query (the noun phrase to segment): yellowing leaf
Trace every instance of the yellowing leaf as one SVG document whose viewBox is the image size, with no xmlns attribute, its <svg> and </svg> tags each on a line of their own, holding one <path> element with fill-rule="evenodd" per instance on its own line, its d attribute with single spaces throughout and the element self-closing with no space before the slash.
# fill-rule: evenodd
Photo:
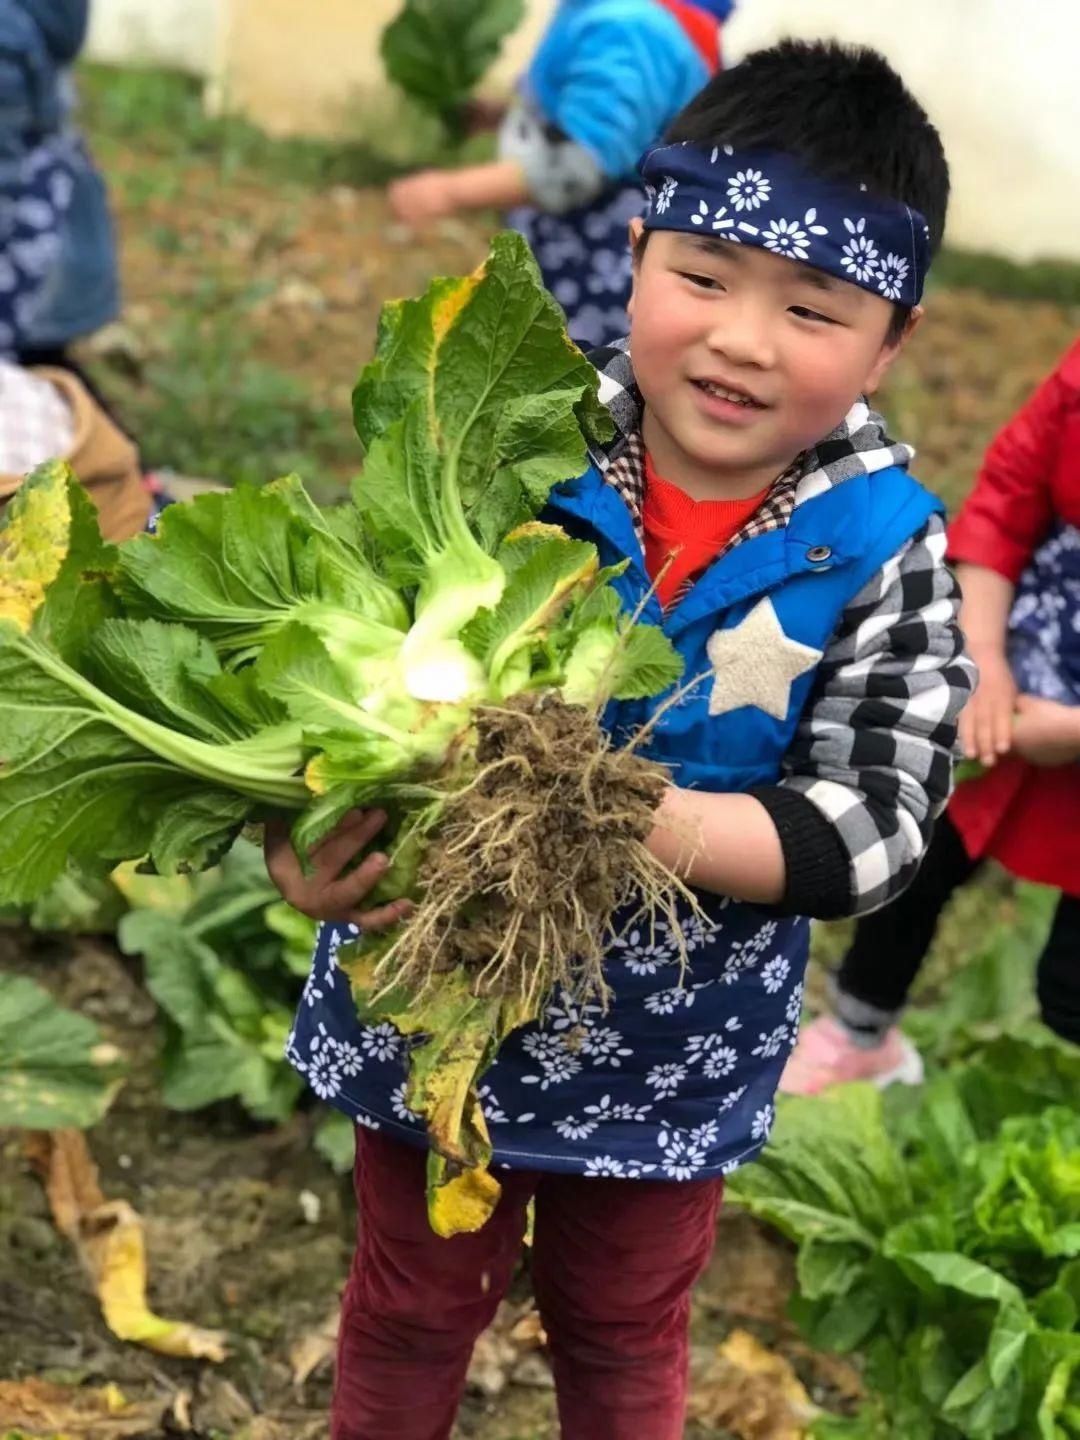
<svg viewBox="0 0 1080 1440">
<path fill-rule="evenodd" d="M 332 1363 L 336 1352 L 340 1325 L 340 1309 L 336 1304 L 316 1329 L 306 1332 L 289 1348 L 289 1360 L 292 1370 L 293 1385 L 300 1389 L 312 1374 Z"/>
<path fill-rule="evenodd" d="M 71 1386 L 36 1378 L 0 1381 L 0 1434 L 48 1436 L 53 1440 L 116 1440 L 124 1436 L 144 1435 L 158 1432 L 162 1407 L 160 1403 L 130 1403 L 120 1389 L 113 1383 L 100 1387 Z"/>
<path fill-rule="evenodd" d="M 191 876 L 187 874 L 165 876 L 140 870 L 138 862 L 127 862 L 116 868 L 111 875 L 112 881 L 132 909 L 150 909 L 163 914 L 179 917 L 188 909 L 195 897 L 195 889 Z"/>
<path fill-rule="evenodd" d="M 56 1227 L 71 1240 L 99 1296 L 105 1321 L 116 1336 L 163 1354 L 221 1362 L 227 1355 L 225 1334 L 160 1317 L 149 1310 L 146 1297 L 147 1274 L 143 1221 L 130 1205 L 123 1201 L 107 1202 L 98 1183 L 97 1171 L 81 1131 L 59 1130 L 38 1135 L 29 1146 L 31 1157 L 43 1175 Z"/>
<path fill-rule="evenodd" d="M 501 1186 L 485 1167 L 467 1169 L 449 1177 L 449 1165 L 442 1155 L 433 1150 L 428 1155 L 428 1210 L 430 1223 L 435 1233 L 446 1238 L 462 1233 L 471 1233 L 480 1230 L 493 1213 L 501 1194 Z"/>
<path fill-rule="evenodd" d="M 767 1349 L 752 1335 L 738 1328 L 719 1346 L 714 1356 L 693 1369 L 689 1416 L 703 1426 L 728 1432 L 740 1440 L 802 1440 L 810 1433 L 808 1428 L 819 1412 L 787 1359 Z"/>
<path fill-rule="evenodd" d="M 347 946 L 338 961 L 348 973 L 359 1008 L 367 1018 L 386 1020 L 404 1034 L 424 1037 L 410 1049 L 407 1105 L 424 1118 L 432 1147 L 428 1163 L 428 1209 L 433 1230 L 444 1236 L 478 1230 L 491 1214 L 502 1191 L 487 1169 L 491 1156 L 490 1138 L 477 1091 L 478 1082 L 504 1036 L 530 1018 L 519 1004 L 496 999 L 479 999 L 471 994 L 468 977 L 460 971 L 443 975 L 424 1000 L 400 1009 L 401 995 L 393 992 L 372 1003 L 368 996 L 378 988 L 374 973 L 380 957 Z"/>
<path fill-rule="evenodd" d="M 68 552 L 71 516 L 67 484 L 75 477 L 65 464 L 55 460 L 37 468 L 19 489 L 5 513 L 3 527 L 0 531 L 0 620 L 10 620 L 24 633 L 28 631 L 34 614 L 43 602 L 48 587 L 55 579 Z"/>
<path fill-rule="evenodd" d="M 469 302 L 482 276 L 482 270 L 467 277 L 462 277 L 450 283 L 440 295 L 433 306 L 432 315 L 432 326 L 436 343 L 441 343 L 452 326 L 456 318 Z"/>
</svg>

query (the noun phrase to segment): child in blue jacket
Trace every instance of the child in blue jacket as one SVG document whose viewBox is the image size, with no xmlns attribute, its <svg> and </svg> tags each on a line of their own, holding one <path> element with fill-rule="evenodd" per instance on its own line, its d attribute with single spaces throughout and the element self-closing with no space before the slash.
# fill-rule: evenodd
<svg viewBox="0 0 1080 1440">
<path fill-rule="evenodd" d="M 536 1200 L 532 1276 L 553 1359 L 562 1434 L 570 1440 L 677 1440 L 684 1431 L 690 1288 L 710 1256 L 724 1175 L 755 1156 L 770 1134 L 775 1090 L 798 1031 L 810 917 L 858 914 L 885 904 L 912 879 L 950 789 L 958 715 L 971 690 L 940 506 L 907 472 L 912 450 L 891 440 L 866 401 L 916 325 L 927 267 L 943 231 L 949 178 L 937 131 L 884 59 L 872 51 L 786 42 L 715 78 L 642 162 L 650 210 L 631 225 L 634 271 L 631 337 L 595 357 L 618 436 L 552 495 L 551 517 L 600 548 L 602 564 L 629 561 L 620 583 L 624 605 L 663 627 L 702 686 L 658 720 L 647 750 L 674 774 L 649 846 L 696 888 L 705 919 L 687 910 L 680 928 L 693 968 L 683 977 L 672 935 L 622 925 L 609 948 L 608 978 L 615 997 L 607 1013 L 553 995 L 543 1020 L 508 1037 L 480 1092 L 504 1193 L 481 1232 L 439 1240 L 428 1227 L 423 1180 L 425 1132 L 405 1103 L 405 1042 L 390 1024 L 362 1025 L 334 956 L 357 926 L 384 927 L 408 912 L 403 901 L 368 914 L 362 900 L 385 864 L 377 854 L 347 868 L 382 823 L 378 811 L 354 814 L 314 855 L 306 877 L 281 834 L 268 837 L 270 871 L 289 902 L 325 921 L 288 1053 L 316 1092 L 356 1120 L 359 1245 L 343 1306 L 333 1440 L 440 1440 L 450 1434 L 473 1342 L 492 1317 L 518 1257 L 528 1201 Z M 657 708 L 648 700 L 614 706 L 615 735 L 633 733 Z M 671 556 L 678 583 L 649 594 Z"/>
<path fill-rule="evenodd" d="M 501 126 L 498 161 L 483 166 L 422 172 L 390 186 L 390 202 L 399 219 L 418 224 L 465 209 L 496 207 L 508 210 L 507 223 L 526 237 L 538 260 L 546 285 L 565 310 L 571 337 L 588 348 L 625 336 L 632 270 L 625 239 L 627 223 L 644 212 L 644 200 L 636 169 L 640 156 L 720 66 L 720 25 L 732 11 L 735 0 L 562 0 L 521 84 L 519 99 Z"/>
</svg>

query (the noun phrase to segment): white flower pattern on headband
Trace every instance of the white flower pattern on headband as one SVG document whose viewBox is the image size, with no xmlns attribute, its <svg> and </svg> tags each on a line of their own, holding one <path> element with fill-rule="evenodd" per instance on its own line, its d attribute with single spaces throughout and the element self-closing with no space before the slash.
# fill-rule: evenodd
<svg viewBox="0 0 1080 1440">
<path fill-rule="evenodd" d="M 799 228 L 798 222 L 780 218 L 770 222 L 763 232 L 765 248 L 787 258 L 806 260 L 809 254 L 808 248 L 809 238 L 806 232 Z"/>
<path fill-rule="evenodd" d="M 870 196 L 866 184 L 848 189 L 814 175 L 796 158 L 782 153 L 737 151 L 728 145 L 699 149 L 688 141 L 651 150 L 642 161 L 642 179 L 659 189 L 646 220 L 647 227 L 701 234 L 713 233 L 731 243 L 745 242 L 795 262 L 809 265 L 902 304 L 917 304 L 930 260 L 926 218 L 900 203 Z"/>
<path fill-rule="evenodd" d="M 656 199 L 656 211 L 660 214 L 665 213 L 670 207 L 678 187 L 678 181 L 671 177 L 666 177 L 663 181 Z"/>
<path fill-rule="evenodd" d="M 711 222 L 711 230 L 719 232 L 725 232 L 733 228 L 735 224 L 734 219 L 727 215 L 727 206 L 720 206 L 713 214 Z M 710 206 L 704 201 L 700 201 L 698 211 L 691 215 L 691 223 L 697 226 L 704 226 L 709 219 L 710 213 Z M 721 233 L 721 238 L 737 240 L 738 237 Z"/>
<path fill-rule="evenodd" d="M 907 277 L 910 268 L 908 262 L 902 257 L 890 252 L 885 257 L 881 264 L 878 287 L 883 296 L 890 300 L 899 300 L 903 292 L 903 283 Z"/>
<path fill-rule="evenodd" d="M 852 237 L 843 247 L 841 263 L 858 281 L 864 284 L 874 279 L 879 269 L 880 261 L 877 248 L 872 239 L 865 234 L 866 221 L 864 217 L 855 222 L 845 217 L 844 225 Z"/>
<path fill-rule="evenodd" d="M 747 168 L 738 172 L 729 180 L 727 195 L 737 211 L 756 209 L 771 197 L 771 182 L 761 171 Z"/>
</svg>

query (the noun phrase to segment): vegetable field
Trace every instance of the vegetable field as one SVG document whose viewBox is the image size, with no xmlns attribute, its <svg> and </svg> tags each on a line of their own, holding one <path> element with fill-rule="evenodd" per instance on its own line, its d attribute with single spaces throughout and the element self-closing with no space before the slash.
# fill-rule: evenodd
<svg viewBox="0 0 1080 1440">
<path fill-rule="evenodd" d="M 0 1247 L 0 1437 L 194 1436 L 198 1440 L 314 1440 L 325 1435 L 337 1301 L 351 1249 L 350 1131 L 284 1064 L 282 1047 L 305 981 L 313 926 L 279 900 L 254 845 L 243 839 L 204 875 L 160 878 L 123 863 L 103 882 L 68 872 L 37 899 L 0 915 L 0 1125 Z M 991 874 L 950 912 L 908 1024 L 930 1065 L 926 1086 L 881 1099 L 860 1089 L 784 1106 L 765 1162 L 733 1180 L 713 1262 L 694 1299 L 691 1436 L 720 1440 L 1080 1438 L 1080 1054 L 1052 1043 L 1033 1021 L 1032 970 L 1053 897 Z M 228 487 L 297 470 L 321 505 L 344 497 L 359 461 L 348 396 L 375 347 L 375 319 L 387 299 L 422 293 L 434 274 L 466 274 L 486 256 L 494 222 L 449 223 L 420 240 L 390 223 L 379 184 L 396 162 L 364 140 L 340 149 L 270 142 L 232 121 L 205 121 L 184 83 L 164 75 L 86 76 L 91 137 L 111 184 L 121 226 L 127 305 L 123 323 L 89 347 L 85 360 L 138 438 L 150 467 Z M 1077 332 L 1080 283 L 1070 274 L 990 268 L 972 257 L 948 257 L 925 326 L 882 401 L 894 430 L 919 448 L 918 474 L 953 501 L 963 493 L 987 441 Z M 551 1385 L 524 1269 L 495 1327 L 478 1346 L 459 1433 L 480 1440 L 538 1440 L 555 1434 Z M 611 638 L 597 591 L 584 592 L 564 649 L 550 658 L 566 675 L 589 624 L 611 689 Z M 512 614 L 484 650 L 483 682 L 505 699 L 519 685 Z M 423 566 L 455 543 L 454 517 L 406 516 Z M 475 699 L 476 655 L 441 632 L 426 638 L 459 666 L 463 698 Z M 844 927 L 819 928 L 810 1005 L 844 940 Z M 483 551 L 457 558 L 456 572 L 483 586 L 493 562 Z M 392 703 L 421 700 L 423 655 Z M 383 595 L 385 629 L 403 629 L 394 594 Z M 375 529 L 403 524 L 387 510 L 368 518 Z M 582 389 L 563 399 L 571 420 Z"/>
</svg>

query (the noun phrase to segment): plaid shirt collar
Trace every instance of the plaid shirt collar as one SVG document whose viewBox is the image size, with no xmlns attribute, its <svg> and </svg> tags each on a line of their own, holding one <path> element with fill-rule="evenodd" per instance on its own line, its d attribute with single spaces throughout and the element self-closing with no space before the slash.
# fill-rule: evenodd
<svg viewBox="0 0 1080 1440">
<path fill-rule="evenodd" d="M 860 398 L 839 426 L 815 447 L 798 456 L 774 482 L 761 505 L 719 552 L 725 554 L 742 542 L 787 526 L 796 506 L 854 476 L 898 465 L 906 468 L 915 453 L 911 447 L 889 440 L 882 419 Z M 594 446 L 590 455 L 607 482 L 616 489 L 631 514 L 639 541 L 644 546 L 643 509 L 645 482 L 645 450 L 640 427 L 644 403 L 633 374 L 628 341 L 623 340 L 590 354 L 600 376 L 600 398 L 606 403 L 616 427 L 616 436 L 607 447 Z"/>
</svg>

